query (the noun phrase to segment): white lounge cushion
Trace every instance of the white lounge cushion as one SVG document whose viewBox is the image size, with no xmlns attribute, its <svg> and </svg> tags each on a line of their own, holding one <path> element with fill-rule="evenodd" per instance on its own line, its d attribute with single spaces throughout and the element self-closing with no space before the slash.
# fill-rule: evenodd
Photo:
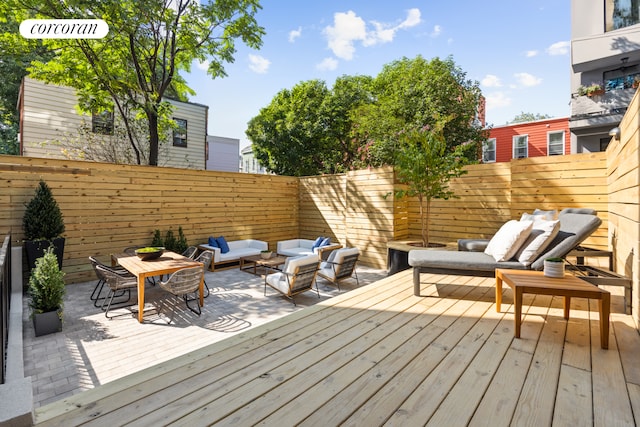
<svg viewBox="0 0 640 427">
<path fill-rule="evenodd" d="M 520 262 L 527 266 L 534 262 L 548 246 L 558 234 L 560 227 L 560 221 L 558 220 L 553 221 L 541 220 L 535 220 L 530 234 L 515 256 L 518 260 Z"/>
<path fill-rule="evenodd" d="M 514 257 L 518 250 L 523 244 L 530 234 L 533 226 L 533 221 L 524 221 L 510 220 L 503 225 L 491 239 L 484 252 L 488 255 L 492 256 L 497 262 L 507 261 Z"/>
</svg>

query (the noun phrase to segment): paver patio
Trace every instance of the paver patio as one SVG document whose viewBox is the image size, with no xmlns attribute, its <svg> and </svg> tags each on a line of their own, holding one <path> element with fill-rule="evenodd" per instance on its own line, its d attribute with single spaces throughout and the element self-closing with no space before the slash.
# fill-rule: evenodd
<svg viewBox="0 0 640 427">
<path fill-rule="evenodd" d="M 268 287 L 265 298 L 262 277 L 233 269 L 206 273 L 206 281 L 212 294 L 207 298 L 200 317 L 185 308 L 183 303 L 157 287 L 147 285 L 146 301 L 151 310 L 145 309 L 145 322 L 141 325 L 127 309 L 113 310 L 110 314 L 122 313 L 126 315 L 110 320 L 106 319 L 103 312 L 88 299 L 96 281 L 68 285 L 64 309 L 63 332 L 35 338 L 26 298 L 23 303 L 25 376 L 32 376 L 34 405 L 38 407 L 109 382 L 153 365 L 190 352 L 199 348 L 325 300 L 339 294 L 338 290 L 319 278 L 320 299 L 315 293 L 307 292 L 296 297 L 297 307 Z M 358 270 L 361 286 L 384 277 L 386 272 L 363 267 Z M 355 279 L 343 282 L 343 292 L 355 288 Z M 175 303 L 178 304 L 173 322 L 168 323 Z"/>
</svg>

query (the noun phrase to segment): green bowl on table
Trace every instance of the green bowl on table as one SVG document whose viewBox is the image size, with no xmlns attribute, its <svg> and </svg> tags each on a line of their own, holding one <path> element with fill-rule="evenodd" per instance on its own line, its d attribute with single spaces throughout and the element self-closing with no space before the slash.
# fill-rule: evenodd
<svg viewBox="0 0 640 427">
<path fill-rule="evenodd" d="M 159 258 L 162 254 L 166 248 L 160 247 L 146 247 L 140 248 L 135 250 L 135 254 L 143 261 L 147 261 L 152 260 Z"/>
</svg>

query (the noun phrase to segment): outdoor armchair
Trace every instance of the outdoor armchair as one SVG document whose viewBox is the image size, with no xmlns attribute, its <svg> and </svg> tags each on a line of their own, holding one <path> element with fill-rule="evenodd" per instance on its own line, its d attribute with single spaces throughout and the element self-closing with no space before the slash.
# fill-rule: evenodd
<svg viewBox="0 0 640 427">
<path fill-rule="evenodd" d="M 206 250 L 196 257 L 195 261 L 201 262 L 203 265 L 203 272 L 206 278 L 206 273 L 209 269 L 212 262 L 214 255 L 214 251 Z M 208 297 L 210 293 L 205 279 L 204 282 L 204 298 Z"/>
<path fill-rule="evenodd" d="M 355 276 L 357 285 L 359 286 L 359 282 L 356 270 L 356 265 L 359 258 L 359 250 L 356 248 L 344 248 L 333 251 L 330 255 L 327 261 L 321 263 L 321 266 L 318 272 L 318 275 L 327 280 L 332 284 L 340 288 L 339 282 Z"/>
<path fill-rule="evenodd" d="M 103 301 L 106 297 L 101 297 L 102 291 L 104 287 L 105 282 L 100 273 L 96 270 L 96 266 L 100 265 L 105 268 L 109 268 L 116 271 L 122 275 L 130 275 L 131 277 L 135 277 L 125 269 L 121 267 L 110 267 L 106 265 L 99 261 L 96 257 L 90 256 L 89 259 L 95 272 L 98 279 L 96 283 L 92 293 L 90 296 L 90 300 L 94 302 L 94 305 L 97 309 L 99 306 L 99 301 Z M 114 297 L 119 297 L 125 294 L 124 290 L 119 294 Z"/>
<path fill-rule="evenodd" d="M 296 306 L 294 296 L 300 293 L 314 290 L 313 288 L 318 270 L 319 262 L 318 255 L 314 254 L 304 256 L 287 258 L 282 271 L 266 275 L 264 285 L 264 295 L 266 296 L 267 285 L 273 288 L 292 301 Z M 316 286 L 315 290 L 319 298 L 319 292 Z"/>
</svg>

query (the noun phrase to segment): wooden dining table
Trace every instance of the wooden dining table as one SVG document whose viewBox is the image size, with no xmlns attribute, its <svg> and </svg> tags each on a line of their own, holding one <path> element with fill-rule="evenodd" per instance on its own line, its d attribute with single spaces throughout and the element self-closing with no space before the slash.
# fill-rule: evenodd
<svg viewBox="0 0 640 427">
<path fill-rule="evenodd" d="M 202 263 L 191 259 L 171 251 L 166 251 L 158 258 L 153 260 L 143 261 L 137 255 L 133 255 L 126 253 L 112 254 L 112 263 L 119 265 L 127 270 L 136 276 L 138 283 L 138 307 L 139 305 L 138 318 L 139 322 L 143 323 L 144 307 L 144 291 L 146 278 L 170 274 L 184 268 L 199 266 L 204 267 Z M 199 303 L 202 308 L 204 302 L 204 275 L 200 282 L 199 291 Z"/>
</svg>

